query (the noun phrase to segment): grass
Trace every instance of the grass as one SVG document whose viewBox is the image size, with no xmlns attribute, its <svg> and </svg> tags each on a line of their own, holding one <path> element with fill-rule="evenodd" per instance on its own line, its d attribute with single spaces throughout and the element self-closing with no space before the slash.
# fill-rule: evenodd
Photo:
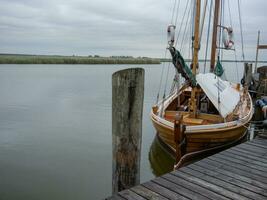
<svg viewBox="0 0 267 200">
<path fill-rule="evenodd" d="M 0 64 L 160 64 L 160 60 L 159 59 L 155 59 L 143 57 L 136 58 L 130 57 L 104 57 L 94 56 L 96 57 L 88 56 L 89 57 L 83 56 L 57 56 L 35 55 L 28 55 L 8 54 L 0 54 Z"/>
</svg>

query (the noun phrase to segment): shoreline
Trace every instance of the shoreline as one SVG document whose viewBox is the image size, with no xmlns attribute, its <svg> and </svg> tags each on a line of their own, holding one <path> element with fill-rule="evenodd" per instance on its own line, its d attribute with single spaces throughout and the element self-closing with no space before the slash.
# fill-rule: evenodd
<svg viewBox="0 0 267 200">
<path fill-rule="evenodd" d="M 6 54 L 0 54 L 0 64 L 159 64 L 161 63 L 160 59 L 149 58 L 143 57 L 133 58 L 135 57 L 115 57 L 85 56 L 63 56 L 51 55 L 53 56 L 45 55 L 26 55 Z"/>
<path fill-rule="evenodd" d="M 37 55 L 17 54 L 0 54 L 0 64 L 108 64 L 145 64 L 160 64 L 166 62 L 171 62 L 171 59 L 156 58 L 140 57 L 135 58 L 130 56 L 114 56 L 110 57 L 90 56 L 72 56 L 50 55 Z M 242 60 L 223 60 L 220 62 L 233 62 L 242 63 Z M 255 60 L 247 60 L 243 62 L 251 63 L 255 63 Z M 201 63 L 205 62 L 204 58 L 199 60 L 200 64 Z M 267 61 L 258 61 L 258 63 L 267 63 Z M 186 63 L 190 61 L 189 59 L 185 59 Z M 210 62 L 208 59 L 206 62 Z"/>
</svg>

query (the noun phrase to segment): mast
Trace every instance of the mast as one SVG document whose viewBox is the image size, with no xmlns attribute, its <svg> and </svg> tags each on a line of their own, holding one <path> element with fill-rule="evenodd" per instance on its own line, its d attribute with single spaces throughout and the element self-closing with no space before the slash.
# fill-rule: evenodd
<svg viewBox="0 0 267 200">
<path fill-rule="evenodd" d="M 258 57 L 259 45 L 260 35 L 260 31 L 258 31 L 257 45 L 256 52 L 256 57 L 255 66 L 254 73 L 257 73 L 257 69 Z"/>
<path fill-rule="evenodd" d="M 255 66 L 254 73 L 258 72 L 257 71 L 258 57 L 258 51 L 261 49 L 267 49 L 267 45 L 262 44 L 264 45 L 260 45 L 260 31 L 258 31 L 258 37 L 257 41 L 256 56 Z"/>
<path fill-rule="evenodd" d="M 193 65 L 192 72 L 195 77 L 196 75 L 196 71 L 198 63 L 199 42 L 199 30 L 200 20 L 200 16 L 201 0 L 196 0 L 196 11 L 195 16 L 194 33 L 194 48 L 193 61 Z M 194 86 L 193 85 L 191 94 L 190 105 L 191 117 L 196 117 L 196 89 L 198 89 Z"/>
<path fill-rule="evenodd" d="M 214 71 L 215 63 L 216 54 L 217 42 L 217 29 L 219 18 L 220 2 L 220 0 L 215 0 L 215 8 L 214 13 L 213 30 L 212 42 L 211 55 L 210 68 L 210 72 L 213 72 Z"/>
</svg>

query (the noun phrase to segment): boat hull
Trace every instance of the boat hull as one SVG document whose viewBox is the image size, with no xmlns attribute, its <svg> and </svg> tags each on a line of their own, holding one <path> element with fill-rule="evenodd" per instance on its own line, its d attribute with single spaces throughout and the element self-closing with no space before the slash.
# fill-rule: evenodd
<svg viewBox="0 0 267 200">
<path fill-rule="evenodd" d="M 231 143 L 235 141 L 238 142 L 240 138 L 242 138 L 244 135 L 246 131 L 245 124 L 241 124 L 243 125 L 232 127 L 224 128 L 220 130 L 200 130 L 196 132 L 185 132 L 186 142 L 186 153 L 190 153 L 195 152 L 211 149 L 216 147 L 220 147 Z M 152 119 L 152 121 L 158 135 L 163 142 L 168 145 L 173 152 L 175 152 L 176 145 L 174 141 L 174 129 L 166 126 L 163 124 Z"/>
<path fill-rule="evenodd" d="M 198 102 L 198 111 L 197 116 L 192 115 L 188 108 L 189 102 L 192 95 L 192 88 L 186 85 L 185 85 L 154 106 L 151 111 L 151 119 L 154 126 L 161 141 L 165 144 L 176 154 L 177 149 L 177 154 L 176 161 L 181 160 L 185 157 L 196 157 L 196 155 L 205 153 L 206 152 L 214 152 L 217 150 L 239 142 L 245 135 L 248 124 L 252 117 L 253 113 L 253 108 L 251 96 L 244 89 L 240 89 L 237 85 L 223 83 L 224 87 L 224 95 L 220 105 L 216 105 L 213 92 L 206 88 L 207 84 L 202 84 L 202 87 L 205 88 L 206 92 L 201 89 L 197 90 L 197 96 L 203 98 L 203 104 L 205 109 L 201 110 L 201 104 Z M 178 129 L 174 134 L 174 121 L 180 118 L 179 122 L 185 127 L 185 132 L 181 133 Z M 238 101 L 232 106 L 227 107 L 231 100 Z M 239 98 L 232 98 L 231 94 L 235 97 Z M 199 80 L 203 81 L 205 77 Z M 208 99 L 205 100 L 205 95 Z"/>
</svg>

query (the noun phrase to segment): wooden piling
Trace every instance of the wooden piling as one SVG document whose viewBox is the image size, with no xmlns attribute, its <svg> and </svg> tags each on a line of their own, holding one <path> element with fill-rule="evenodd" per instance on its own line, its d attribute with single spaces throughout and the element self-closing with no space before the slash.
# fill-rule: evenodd
<svg viewBox="0 0 267 200">
<path fill-rule="evenodd" d="M 113 156 L 113 177 L 112 181 L 113 189 L 113 194 L 125 189 L 132 187 L 140 183 L 140 153 L 141 149 L 142 127 L 143 97 L 144 99 L 144 69 L 140 68 L 133 68 L 129 69 L 123 70 L 114 73 L 112 76 L 112 134 Z"/>
<path fill-rule="evenodd" d="M 259 48 L 260 35 L 260 31 L 258 31 L 257 45 L 256 50 L 256 57 L 255 64 L 254 73 L 257 73 L 257 69 L 258 59 L 258 53 L 259 49 L 258 46 Z"/>
<path fill-rule="evenodd" d="M 252 79 L 252 64 L 248 63 L 245 63 L 244 66 L 243 82 L 243 88 L 244 86 L 243 95 L 244 93 L 243 98 L 244 98 L 246 93 L 248 93 L 248 91 L 251 85 Z"/>
<path fill-rule="evenodd" d="M 252 80 L 252 64 L 250 63 L 245 63 L 244 66 L 244 77 L 243 75 L 244 81 L 244 86 L 249 87 L 250 84 Z"/>
<path fill-rule="evenodd" d="M 182 157 L 185 153 L 185 125 L 182 124 L 183 116 L 178 114 L 175 116 L 174 127 L 174 138 L 176 146 L 176 154 L 175 169 L 176 167 L 176 166 L 179 162 Z"/>
</svg>

